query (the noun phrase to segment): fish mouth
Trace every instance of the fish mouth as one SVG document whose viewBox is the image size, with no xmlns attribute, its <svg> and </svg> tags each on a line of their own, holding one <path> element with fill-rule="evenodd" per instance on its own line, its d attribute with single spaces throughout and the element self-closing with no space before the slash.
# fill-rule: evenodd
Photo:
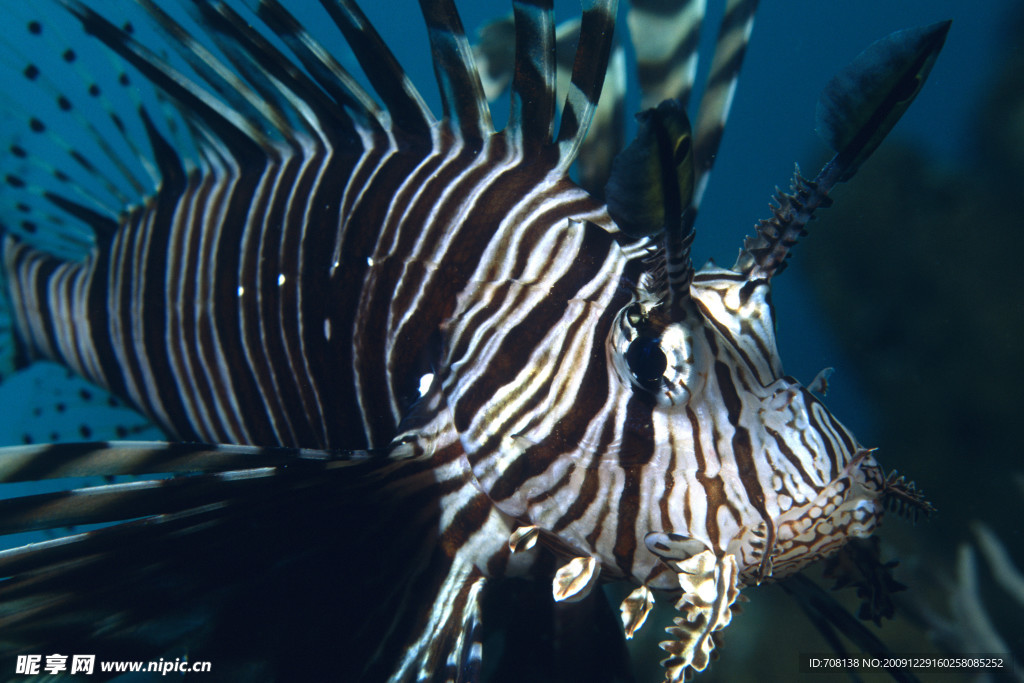
<svg viewBox="0 0 1024 683">
<path fill-rule="evenodd" d="M 812 563 L 834 554 L 852 537 L 869 537 L 880 523 L 884 509 L 882 497 L 885 485 L 885 478 L 881 468 L 873 456 L 873 450 L 861 449 L 851 460 L 838 476 L 826 485 L 814 499 L 781 515 L 776 525 L 777 530 L 775 546 L 772 551 L 772 578 L 777 580 L 792 575 Z M 753 578 L 758 566 L 747 566 L 741 572 L 744 579 Z"/>
</svg>

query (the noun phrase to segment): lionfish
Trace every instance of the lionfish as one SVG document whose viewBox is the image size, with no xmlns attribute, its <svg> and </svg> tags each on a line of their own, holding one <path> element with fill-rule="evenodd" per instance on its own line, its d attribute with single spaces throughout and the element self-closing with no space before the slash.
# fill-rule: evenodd
<svg viewBox="0 0 1024 683">
<path fill-rule="evenodd" d="M 11 210 L 4 216 L 3 275 L 20 360 L 53 359 L 139 410 L 168 435 L 168 443 L 121 441 L 15 446 L 0 453 L 0 481 L 71 480 L 62 491 L 13 496 L 0 504 L 0 532 L 54 531 L 54 537 L 0 552 L 0 648 L 5 653 L 92 652 L 119 658 L 173 657 L 211 660 L 221 678 L 469 681 L 552 654 L 575 678 L 610 679 L 623 673 L 608 668 L 662 595 L 679 612 L 663 644 L 667 681 L 704 670 L 744 587 L 790 576 L 876 528 L 885 507 L 928 508 L 913 485 L 889 475 L 810 390 L 783 372 L 774 337 L 770 284 L 814 213 L 874 150 L 918 92 L 944 42 L 949 22 L 895 33 L 872 46 L 824 89 L 818 125 L 836 155 L 813 180 L 798 173 L 730 267 L 693 267 L 690 250 L 699 203 L 723 130 L 757 2 L 729 0 L 693 133 L 686 112 L 704 3 L 635 1 L 628 15 L 646 104 L 634 141 L 613 156 L 622 103 L 622 53 L 613 45 L 616 0 L 589 0 L 579 20 L 556 28 L 551 0 L 513 0 L 513 16 L 490 25 L 488 42 L 473 49 L 452 0 L 421 0 L 443 110 L 437 118 L 354 0 L 320 0 L 364 72 L 357 76 L 277 0 L 250 0 L 249 14 L 216 0 L 185 3 L 205 38 L 151 0 L 137 0 L 163 42 L 154 44 L 78 0 L 59 2 L 93 36 L 159 95 L 132 107 L 147 140 L 132 137 L 125 112 L 83 75 L 84 95 L 109 116 L 139 159 L 120 157 L 47 73 L 29 60 L 22 73 L 39 88 L 56 92 L 68 129 L 25 112 L 26 135 L 50 136 L 73 161 L 63 168 L 11 144 L 9 158 L 54 176 L 56 191 L 13 169 L 5 175 Z M 611 638 L 601 583 L 632 583 Z M 510 91 L 508 124 L 496 131 L 486 94 Z M 109 173 L 68 141 L 78 134 L 113 162 Z M 84 253 L 71 257 L 66 246 L 86 234 Z M 151 186 L 134 171 L 136 160 L 153 174 Z M 598 101 L 609 72 L 611 107 Z M 28 34 L 46 36 L 46 25 L 32 20 Z M 562 104 L 555 95 L 560 72 L 567 84 Z"/>
</svg>

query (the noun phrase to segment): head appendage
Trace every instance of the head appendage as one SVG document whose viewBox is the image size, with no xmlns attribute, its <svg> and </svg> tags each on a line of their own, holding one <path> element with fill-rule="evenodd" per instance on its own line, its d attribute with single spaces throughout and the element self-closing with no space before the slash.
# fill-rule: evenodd
<svg viewBox="0 0 1024 683">
<path fill-rule="evenodd" d="M 635 2 L 627 21 L 637 47 L 645 104 L 666 98 L 659 106 L 639 114 L 640 126 L 636 140 L 615 159 L 606 192 L 610 214 L 627 234 L 642 236 L 663 235 L 662 243 L 653 259 L 654 293 L 665 301 L 667 318 L 680 321 L 686 314 L 694 271 L 690 253 L 699 201 L 719 146 L 745 51 L 750 37 L 757 0 L 730 0 L 725 12 L 697 116 L 695 136 L 684 111 L 695 79 L 697 39 L 704 14 L 704 2 L 690 2 L 670 17 Z M 678 42 L 670 46 L 648 44 L 641 36 L 655 24 L 660 27 L 667 21 L 672 23 Z M 688 60 L 671 59 L 683 45 L 691 46 Z"/>
<path fill-rule="evenodd" d="M 919 515 L 923 514 L 927 517 L 937 510 L 925 497 L 924 493 L 917 488 L 915 482 L 906 480 L 905 476 L 898 475 L 897 471 L 893 471 L 887 476 L 882 494 L 883 502 L 887 510 L 916 521 Z"/>
<path fill-rule="evenodd" d="M 748 279 L 769 278 L 783 270 L 790 250 L 805 233 L 805 227 L 817 208 L 831 204 L 828 194 L 836 184 L 848 180 L 877 147 L 903 114 L 919 91 L 942 47 L 951 22 L 947 21 L 923 27 L 898 31 L 872 44 L 829 82 L 819 98 L 817 116 L 819 133 L 836 153 L 813 180 L 807 180 L 797 170 L 789 193 L 777 192 L 771 218 L 758 222 L 755 236 L 746 240 L 733 269 L 746 275 Z"/>
<path fill-rule="evenodd" d="M 691 129 L 682 102 L 670 99 L 637 115 L 638 129 L 636 139 L 613 160 L 611 176 L 605 189 L 608 212 L 624 232 L 634 237 L 661 236 L 660 263 L 655 264 L 655 293 L 665 300 L 670 319 L 679 321 L 685 314 L 693 272 L 690 249 L 694 236 L 695 209 L 692 204 L 695 172 Z"/>
</svg>

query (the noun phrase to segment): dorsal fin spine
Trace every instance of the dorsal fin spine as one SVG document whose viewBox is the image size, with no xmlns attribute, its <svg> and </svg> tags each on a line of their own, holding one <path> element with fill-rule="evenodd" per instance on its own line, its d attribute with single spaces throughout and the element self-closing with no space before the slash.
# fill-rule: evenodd
<svg viewBox="0 0 1024 683">
<path fill-rule="evenodd" d="M 208 4 L 200 3 L 197 11 L 202 22 L 237 69 L 265 100 L 277 103 L 280 121 L 276 126 L 286 139 L 293 139 L 293 129 L 297 117 L 309 132 L 327 142 L 337 137 L 336 133 L 350 138 L 353 124 L 344 108 L 331 101 L 315 83 L 246 20 L 225 3 Z"/>
<path fill-rule="evenodd" d="M 552 143 L 556 105 L 555 81 L 556 77 L 555 48 L 555 27 L 552 0 L 514 0 L 515 37 L 515 67 L 512 84 L 511 105 L 509 128 L 523 143 L 527 149 L 535 149 Z"/>
<path fill-rule="evenodd" d="M 695 210 L 699 208 L 709 173 L 715 161 L 731 106 L 741 67 L 753 28 L 754 17 L 759 0 L 729 0 L 719 31 L 711 64 L 694 127 L 694 149 L 696 177 L 693 205 Z"/>
<path fill-rule="evenodd" d="M 213 136 L 221 140 L 239 161 L 249 161 L 255 165 L 265 158 L 265 150 L 269 147 L 269 143 L 258 127 L 253 125 L 241 114 L 223 103 L 170 66 L 162 59 L 140 44 L 126 33 L 77 0 L 61 0 L 62 4 L 81 21 L 87 33 L 93 34 L 111 49 L 134 66 L 149 80 L 180 103 L 183 111 L 188 111 L 192 116 L 194 122 L 199 123 Z"/>
<path fill-rule="evenodd" d="M 419 0 L 426 25 L 433 55 L 433 63 L 442 98 L 444 116 L 455 124 L 465 140 L 478 141 L 494 132 L 490 111 L 483 90 L 475 60 L 458 13 L 452 0 Z"/>
<path fill-rule="evenodd" d="M 390 122 L 410 136 L 427 139 L 431 137 L 430 129 L 435 121 L 423 99 L 390 50 L 359 7 L 351 0 L 320 0 L 322 4 L 345 38 L 374 89 L 384 102 Z"/>
<path fill-rule="evenodd" d="M 374 125 L 381 125 L 381 111 L 375 100 L 335 58 L 313 39 L 303 26 L 276 0 L 260 0 L 253 11 L 279 36 L 323 89 L 341 106 L 345 107 L 355 122 L 368 128 Z M 353 144 L 357 143 L 357 134 L 353 132 Z"/>
<path fill-rule="evenodd" d="M 563 111 L 557 139 L 560 157 L 558 169 L 565 174 L 578 155 L 579 149 L 592 121 L 600 95 L 611 51 L 618 0 L 592 0 L 590 6 L 584 10 L 581 21 L 580 34 L 573 68 L 573 72 Z"/>
</svg>

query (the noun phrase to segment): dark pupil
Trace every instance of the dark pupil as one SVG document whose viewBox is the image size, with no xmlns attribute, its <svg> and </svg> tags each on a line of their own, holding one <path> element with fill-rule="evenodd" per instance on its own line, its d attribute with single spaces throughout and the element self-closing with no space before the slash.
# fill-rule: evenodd
<svg viewBox="0 0 1024 683">
<path fill-rule="evenodd" d="M 667 360 L 660 346 L 659 339 L 641 337 L 630 343 L 625 355 L 625 359 L 632 373 L 639 384 L 644 387 L 651 390 L 657 389 L 667 366 Z"/>
</svg>

